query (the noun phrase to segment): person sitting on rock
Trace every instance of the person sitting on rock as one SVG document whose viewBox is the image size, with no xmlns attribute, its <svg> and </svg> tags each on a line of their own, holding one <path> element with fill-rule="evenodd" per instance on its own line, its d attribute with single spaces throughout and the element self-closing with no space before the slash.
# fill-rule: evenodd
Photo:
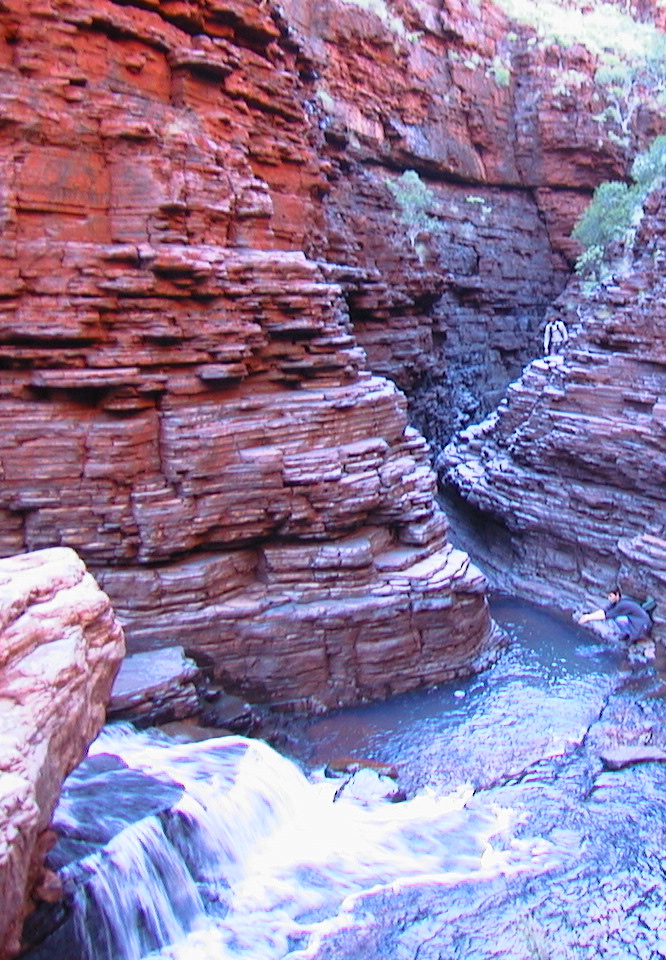
<svg viewBox="0 0 666 960">
<path fill-rule="evenodd" d="M 651 620 L 648 614 L 638 602 L 622 595 L 619 587 L 615 587 L 608 593 L 609 607 L 584 614 L 579 619 L 579 623 L 584 624 L 591 621 L 615 620 L 623 633 L 621 639 L 632 644 L 648 639 L 652 624 Z"/>
</svg>

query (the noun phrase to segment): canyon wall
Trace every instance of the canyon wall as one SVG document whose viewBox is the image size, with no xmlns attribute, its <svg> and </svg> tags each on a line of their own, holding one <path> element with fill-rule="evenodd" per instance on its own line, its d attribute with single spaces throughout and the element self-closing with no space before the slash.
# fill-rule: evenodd
<svg viewBox="0 0 666 960">
<path fill-rule="evenodd" d="M 313 255 L 353 265 L 357 271 L 346 278 L 346 292 L 355 332 L 373 370 L 391 378 L 409 395 L 411 420 L 438 450 L 458 428 L 479 419 L 499 402 L 508 383 L 520 374 L 525 364 L 541 353 L 545 311 L 564 285 L 579 249 L 569 234 L 599 181 L 623 176 L 634 151 L 662 129 L 662 122 L 646 100 L 629 137 L 607 109 L 609 90 L 595 80 L 601 59 L 581 42 L 562 41 L 508 18 L 499 4 L 454 2 L 385 3 L 291 0 L 283 6 L 312 65 L 312 112 L 324 137 L 319 150 L 330 164 L 329 188 L 322 199 L 326 230 L 307 238 Z M 401 171 L 417 170 L 428 194 L 425 212 L 400 201 Z"/>
<path fill-rule="evenodd" d="M 6 556 L 59 544 L 76 548 L 112 599 L 134 652 L 179 643 L 244 695 L 313 708 L 400 691 L 476 668 L 493 656 L 499 639 L 486 610 L 484 578 L 449 541 L 446 518 L 439 509 L 426 434 L 436 454 L 455 430 L 490 410 L 527 361 L 540 353 L 545 312 L 564 284 L 576 252 L 568 234 L 599 180 L 623 174 L 635 145 L 659 129 L 659 121 L 646 106 L 630 138 L 623 140 L 604 112 L 605 95 L 594 79 L 599 58 L 586 47 L 543 36 L 490 3 L 339 0 L 250 3 L 245 0 L 47 0 L 29 9 L 19 0 L 4 0 L 0 10 L 0 165 L 0 553 Z M 413 201 L 403 172 L 411 171 L 421 192 Z"/>
<path fill-rule="evenodd" d="M 0 904 L 0 958 L 10 957 L 18 951 L 23 918 L 37 899 L 57 900 L 61 893 L 56 878 L 44 871 L 44 857 L 55 838 L 48 829 L 64 778 L 76 767 L 104 723 L 106 706 L 114 676 L 125 651 L 122 630 L 106 598 L 73 550 L 55 548 L 0 561 Z"/>
<path fill-rule="evenodd" d="M 439 459 L 442 470 L 468 504 L 478 509 L 472 528 L 481 555 L 504 586 L 562 605 L 579 605 L 584 600 L 602 600 L 616 582 L 628 595 L 657 597 L 654 637 L 666 637 L 666 610 L 662 601 L 666 575 L 666 515 L 664 438 L 666 429 L 666 279 L 666 196 L 661 188 L 650 195 L 633 250 L 633 261 L 599 284 L 574 286 L 553 310 L 552 316 L 568 321 L 572 334 L 561 355 L 536 360 L 510 389 L 500 408 L 483 423 L 465 430 Z"/>
<path fill-rule="evenodd" d="M 313 709 L 404 690 L 477 669 L 494 656 L 501 636 L 488 616 L 484 578 L 447 539 L 447 522 L 437 505 L 427 445 L 408 423 L 405 400 L 392 383 L 372 374 L 352 328 L 345 290 L 354 280 L 356 265 L 316 258 L 310 238 L 323 233 L 321 199 L 330 188 L 327 163 L 316 151 L 320 129 L 309 114 L 311 64 L 272 6 L 214 0 L 187 5 L 53 2 L 29 12 L 19 2 L 3 4 L 0 79 L 2 98 L 2 367 L 0 379 L 1 552 L 8 555 L 60 544 L 77 549 L 111 598 L 134 653 L 176 643 L 214 670 L 216 678 L 252 697 Z"/>
</svg>

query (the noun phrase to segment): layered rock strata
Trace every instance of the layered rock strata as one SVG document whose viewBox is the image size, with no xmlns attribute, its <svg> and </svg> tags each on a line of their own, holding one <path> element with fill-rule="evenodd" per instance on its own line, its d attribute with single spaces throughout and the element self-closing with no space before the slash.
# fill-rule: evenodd
<svg viewBox="0 0 666 960">
<path fill-rule="evenodd" d="M 48 827 L 64 779 L 80 761 L 105 720 L 105 708 L 115 673 L 124 653 L 123 633 L 107 599 L 74 551 L 64 548 L 55 548 L 0 561 L 0 904 L 0 956 L 6 958 L 18 951 L 23 918 L 35 900 L 50 896 L 42 862 L 53 839 Z"/>
<path fill-rule="evenodd" d="M 327 185 L 308 102 L 307 59 L 271 6 L 220 0 L 178 5 L 51 0 L 28 12 L 18 3 L 3 6 L 4 41 L 0 79 L 5 117 L 3 194 L 0 431 L 2 554 L 63 543 L 80 552 L 114 602 L 133 653 L 179 643 L 224 682 L 253 697 L 293 704 L 329 706 L 445 679 L 485 663 L 499 641 L 485 602 L 483 577 L 447 541 L 445 519 L 434 502 L 435 482 L 424 440 L 408 425 L 405 400 L 392 383 L 370 374 L 351 325 L 343 285 L 353 268 L 306 257 L 307 238 L 321 230 L 320 199 Z"/>
<path fill-rule="evenodd" d="M 666 580 L 666 514 L 664 449 L 666 374 L 666 289 L 663 266 L 666 261 L 666 200 L 662 190 L 650 196 L 635 245 L 633 264 L 587 293 L 579 288 L 561 302 L 558 315 L 569 322 L 573 335 L 561 355 L 537 360 L 510 389 L 499 410 L 480 425 L 466 429 L 441 458 L 441 469 L 467 502 L 479 511 L 475 524 L 477 532 L 487 523 L 492 529 L 495 545 L 486 542 L 486 561 L 503 583 L 550 601 L 576 603 L 585 597 L 601 600 L 616 581 L 628 595 L 657 597 L 655 637 L 665 636 L 666 610 L 661 600 Z"/>
<path fill-rule="evenodd" d="M 361 0 L 324 0 L 315 7 L 303 0 L 283 4 L 297 36 L 314 67 L 313 101 L 324 141 L 319 151 L 330 161 L 329 190 L 324 196 L 325 231 L 307 237 L 317 256 L 356 267 L 345 281 L 355 335 L 366 350 L 372 370 L 392 378 L 410 397 L 410 417 L 438 451 L 455 429 L 479 419 L 498 403 L 508 383 L 519 375 L 525 364 L 541 353 L 545 310 L 562 288 L 579 250 L 569 234 L 599 181 L 624 177 L 632 154 L 663 129 L 663 119 L 642 96 L 640 116 L 627 132 L 610 106 L 613 92 L 596 80 L 601 54 L 586 47 L 584 30 L 578 43 L 559 42 L 556 36 L 509 19 L 499 3 L 434 2 L 368 3 Z M 407 168 L 418 171 L 425 191 L 421 205 L 400 194 L 400 173 Z"/>
</svg>

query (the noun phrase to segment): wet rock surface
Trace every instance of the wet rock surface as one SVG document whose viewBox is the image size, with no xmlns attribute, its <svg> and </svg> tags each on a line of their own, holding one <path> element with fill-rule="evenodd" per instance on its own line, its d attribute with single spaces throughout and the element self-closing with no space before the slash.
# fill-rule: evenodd
<svg viewBox="0 0 666 960">
<path fill-rule="evenodd" d="M 513 639 L 502 660 L 474 681 L 310 719 L 300 732 L 303 757 L 309 742 L 310 782 L 262 743 L 253 761 L 252 742 L 235 738 L 185 745 L 156 741 L 148 751 L 143 734 L 114 741 L 128 763 L 153 769 L 180 770 L 191 796 L 212 804 L 212 795 L 197 792 L 213 771 L 215 797 L 228 793 L 238 846 L 230 858 L 231 834 L 223 828 L 215 852 L 207 840 L 203 849 L 221 859 L 228 886 L 198 906 L 197 930 L 181 929 L 188 955 L 197 960 L 231 942 L 247 957 L 345 960 L 362 955 L 378 960 L 390 960 L 397 955 L 487 959 L 489 943 L 498 958 L 518 960 L 539 956 L 657 960 L 663 947 L 664 923 L 661 902 L 666 886 L 663 851 L 665 764 L 650 758 L 666 748 L 663 651 L 652 664 L 631 664 L 621 646 L 600 640 L 556 611 L 529 607 L 506 598 L 493 598 L 493 612 Z M 186 819 L 184 835 L 169 827 L 169 837 L 196 867 L 201 887 L 213 892 L 220 863 L 211 859 L 201 883 L 200 829 Z M 374 767 L 373 786 L 392 763 L 408 790 L 405 802 L 392 804 L 372 790 L 354 791 L 354 778 Z M 339 782 L 324 778 L 322 760 L 326 755 L 349 783 L 334 802 Z M 612 753 L 639 761 L 620 769 L 610 769 L 606 759 Z M 290 938 L 284 938 L 286 889 L 294 911 Z M 264 855 L 246 859 L 245 841 Z M 111 956 L 102 940 L 97 937 L 98 956 Z M 310 808 L 307 790 L 323 788 Z M 239 876 L 239 861 L 251 866 L 247 877 Z M 166 958 L 173 954 L 167 947 L 150 955 Z M 354 751 L 342 757 L 340 746 L 353 743 Z M 241 790 L 240 771 L 252 777 Z M 272 840 L 268 822 L 281 828 Z M 355 758 L 361 767 L 348 778 Z"/>
<path fill-rule="evenodd" d="M 198 713 L 200 704 L 198 686 L 203 687 L 203 678 L 197 664 L 186 656 L 181 646 L 128 656 L 124 659 L 116 676 L 107 708 L 107 720 L 130 720 L 136 725 L 152 725 L 192 716 Z"/>
<path fill-rule="evenodd" d="M 132 770 L 119 758 L 111 754 L 97 754 L 85 760 L 67 780 L 52 825 L 59 838 L 47 859 L 48 866 L 54 870 L 99 851 L 122 830 L 144 818 L 171 809 L 183 795 L 183 786 L 164 779 L 160 780 L 136 770 Z M 98 815 L 101 808 L 106 811 L 102 819 Z"/>
<path fill-rule="evenodd" d="M 493 956 L 514 960 L 535 956 L 639 958 L 658 959 L 663 949 L 666 929 L 659 905 L 666 889 L 661 836 L 666 822 L 664 814 L 666 719 L 661 660 L 655 665 L 631 664 L 618 646 L 586 643 L 585 632 L 570 626 L 569 646 L 543 641 L 548 619 L 510 604 L 494 612 L 514 636 L 532 637 L 537 646 L 530 652 L 512 646 L 501 662 L 474 684 L 440 691 L 439 708 L 452 710 L 448 721 L 434 715 L 435 701 L 426 709 L 407 699 L 391 722 L 381 709 L 353 716 L 353 728 L 363 733 L 359 748 L 400 766 L 401 773 L 431 787 L 443 782 L 453 788 L 467 780 L 476 788 L 466 807 L 487 801 L 508 812 L 506 830 L 493 837 L 487 849 L 488 863 L 498 856 L 519 857 L 538 835 L 543 843 L 534 868 L 498 879 L 394 884 L 362 894 L 349 902 L 344 924 L 319 936 L 306 954 L 321 960 L 350 960 L 359 953 L 382 960 L 402 952 L 430 958 L 488 958 L 488 943 L 493 943 Z M 325 718 L 312 733 L 314 739 L 321 735 L 313 761 L 351 734 L 341 714 L 334 731 Z"/>
</svg>

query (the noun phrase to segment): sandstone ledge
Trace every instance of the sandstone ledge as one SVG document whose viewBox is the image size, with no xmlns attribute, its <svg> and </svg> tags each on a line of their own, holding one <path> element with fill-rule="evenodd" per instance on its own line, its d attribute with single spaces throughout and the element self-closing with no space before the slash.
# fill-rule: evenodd
<svg viewBox="0 0 666 960">
<path fill-rule="evenodd" d="M 133 650 L 157 650 L 175 629 L 183 646 L 199 663 L 210 667 L 218 681 L 252 699 L 267 700 L 286 709 L 318 710 L 386 696 L 448 680 L 485 668 L 497 655 L 505 638 L 490 618 L 485 594 L 486 580 L 465 554 L 446 544 L 434 552 L 405 547 L 373 555 L 372 536 L 383 532 L 363 530 L 353 537 L 311 549 L 311 570 L 302 570 L 308 547 L 297 545 L 281 550 L 282 555 L 291 553 L 293 577 L 275 582 L 254 581 L 219 601 L 206 600 L 207 567 L 214 572 L 221 561 L 216 555 L 186 561 L 168 569 L 132 570 L 136 594 L 144 598 L 140 608 L 123 606 L 122 572 L 107 571 L 103 580 L 117 597 L 117 614 L 127 618 L 127 630 Z M 328 577 L 313 578 L 317 559 L 327 552 L 337 554 L 338 560 L 329 560 Z M 346 570 L 338 558 L 348 550 L 357 564 Z M 190 597 L 187 605 L 179 601 L 179 595 Z M 290 569 L 286 560 L 282 572 Z"/>
</svg>

